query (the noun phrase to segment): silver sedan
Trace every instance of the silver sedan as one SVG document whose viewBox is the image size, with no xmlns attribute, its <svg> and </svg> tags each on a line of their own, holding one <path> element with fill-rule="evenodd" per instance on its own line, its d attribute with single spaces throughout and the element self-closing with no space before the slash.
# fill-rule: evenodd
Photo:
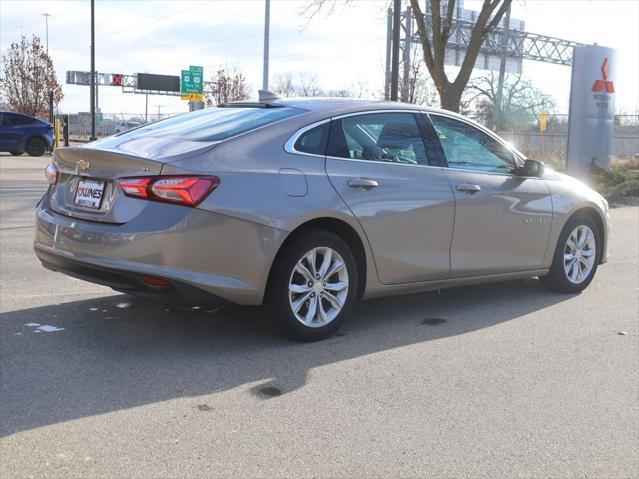
<svg viewBox="0 0 639 479">
<path fill-rule="evenodd" d="M 320 99 L 276 100 L 234 103 L 174 117 L 83 146 L 57 149 L 46 173 L 51 185 L 37 208 L 35 250 L 44 267 L 132 294 L 251 305 L 268 304 L 272 326 L 301 341 L 322 339 L 336 331 L 358 299 L 538 276 L 551 291 L 578 293 L 592 281 L 599 264 L 605 262 L 608 233 L 608 205 L 603 197 L 574 178 L 544 168 L 542 163 L 529 159 L 486 128 L 450 112 L 397 103 Z"/>
</svg>

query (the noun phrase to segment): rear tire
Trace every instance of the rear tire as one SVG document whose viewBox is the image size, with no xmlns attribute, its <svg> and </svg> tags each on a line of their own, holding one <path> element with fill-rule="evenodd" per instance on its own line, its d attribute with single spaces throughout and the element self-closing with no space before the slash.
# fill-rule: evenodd
<svg viewBox="0 0 639 479">
<path fill-rule="evenodd" d="M 278 259 L 270 278 L 267 301 L 271 311 L 269 322 L 274 329 L 288 337 L 301 341 L 315 341 L 327 338 L 341 326 L 355 304 L 358 288 L 358 274 L 355 257 L 347 243 L 338 236 L 328 231 L 317 229 L 312 229 L 293 241 Z"/>
<path fill-rule="evenodd" d="M 551 267 L 548 274 L 540 278 L 543 285 L 551 291 L 574 294 L 582 291 L 590 284 L 596 272 L 601 255 L 600 232 L 595 221 L 587 215 L 578 214 L 568 220 L 563 229 L 557 243 Z"/>
<path fill-rule="evenodd" d="M 10 151 L 11 155 L 15 156 L 19 156 L 23 154 L 23 152 L 21 151 Z"/>
<path fill-rule="evenodd" d="M 38 137 L 34 137 L 29 140 L 26 145 L 26 152 L 31 156 L 38 157 L 43 155 L 46 151 L 46 144 L 44 140 Z"/>
</svg>

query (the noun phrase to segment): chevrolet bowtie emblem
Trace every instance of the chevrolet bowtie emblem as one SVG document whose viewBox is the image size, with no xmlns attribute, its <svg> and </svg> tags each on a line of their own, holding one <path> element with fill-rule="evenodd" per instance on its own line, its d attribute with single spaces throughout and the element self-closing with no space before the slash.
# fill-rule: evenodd
<svg viewBox="0 0 639 479">
<path fill-rule="evenodd" d="M 77 161 L 76 162 L 76 172 L 87 170 L 90 166 L 90 162 L 83 160 L 79 160 Z"/>
</svg>

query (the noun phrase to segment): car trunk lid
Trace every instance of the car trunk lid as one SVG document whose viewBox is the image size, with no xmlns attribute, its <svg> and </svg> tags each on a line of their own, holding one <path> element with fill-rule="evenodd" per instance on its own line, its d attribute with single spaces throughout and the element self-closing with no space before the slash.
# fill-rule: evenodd
<svg viewBox="0 0 639 479">
<path fill-rule="evenodd" d="M 56 149 L 54 153 L 54 160 L 59 172 L 57 183 L 50 188 L 49 195 L 51 208 L 58 213 L 77 218 L 99 222 L 122 224 L 126 223 L 142 212 L 147 205 L 146 201 L 125 196 L 118 185 L 118 178 L 161 175 L 164 164 L 185 159 L 212 149 L 216 144 L 209 142 L 189 142 L 160 138 L 111 137 L 85 146 Z"/>
</svg>

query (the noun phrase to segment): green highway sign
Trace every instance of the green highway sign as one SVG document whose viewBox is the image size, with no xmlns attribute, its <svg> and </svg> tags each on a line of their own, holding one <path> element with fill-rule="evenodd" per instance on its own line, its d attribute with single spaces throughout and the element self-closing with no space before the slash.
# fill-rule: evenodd
<svg viewBox="0 0 639 479">
<path fill-rule="evenodd" d="M 191 94 L 202 94 L 203 90 L 203 67 L 197 66 L 190 66 L 188 70 L 182 70 L 181 75 L 181 91 L 182 95 Z"/>
</svg>

